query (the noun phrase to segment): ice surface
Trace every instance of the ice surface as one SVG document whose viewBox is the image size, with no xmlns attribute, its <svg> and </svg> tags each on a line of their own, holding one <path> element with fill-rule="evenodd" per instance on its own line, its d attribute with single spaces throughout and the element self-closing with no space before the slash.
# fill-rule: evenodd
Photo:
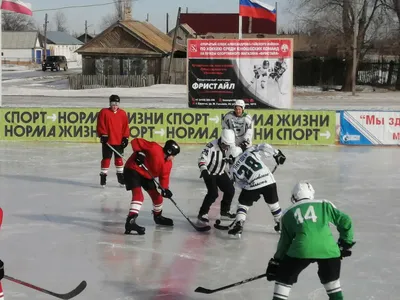
<svg viewBox="0 0 400 300">
<path fill-rule="evenodd" d="M 123 235 L 125 219 L 129 208 L 131 194 L 118 186 L 113 166 L 110 170 L 107 187 L 103 190 L 99 184 L 101 146 L 96 144 L 0 142 L 0 205 L 4 211 L 4 220 L 0 235 L 0 258 L 4 261 L 7 274 L 57 292 L 67 292 L 83 280 L 87 280 L 89 286 L 77 299 L 135 300 L 166 299 L 253 299 L 272 299 L 273 284 L 263 279 L 210 295 L 193 293 L 197 285 L 212 289 L 262 274 L 275 249 L 278 237 L 273 231 L 273 220 L 265 203 L 261 200 L 251 209 L 241 240 L 230 240 L 225 233 L 214 230 L 204 234 L 195 231 L 167 199 L 164 206 L 164 214 L 174 219 L 175 227 L 169 230 L 156 227 L 151 216 L 151 201 L 147 195 L 138 222 L 146 228 L 146 236 Z M 400 292 L 399 278 L 400 264 L 400 203 L 397 199 L 400 191 L 398 175 L 400 148 L 356 147 L 291 147 L 280 148 L 288 156 L 285 165 L 277 168 L 276 175 L 282 207 L 288 207 L 290 190 L 297 180 L 308 179 L 313 183 L 317 198 L 327 198 L 353 217 L 356 243 L 353 256 L 343 260 L 341 280 L 345 299 L 358 300 L 398 299 Z M 182 153 L 176 158 L 171 179 L 171 189 L 180 208 L 194 220 L 206 191 L 197 169 L 197 157 L 203 146 L 182 146 Z M 328 299 L 315 273 L 317 267 L 313 266 L 303 273 L 292 291 L 291 300 L 314 299 Z M 34 290 L 3 280 L 7 299 L 53 299 Z M 219 212 L 218 199 L 210 213 L 213 220 Z"/>
</svg>

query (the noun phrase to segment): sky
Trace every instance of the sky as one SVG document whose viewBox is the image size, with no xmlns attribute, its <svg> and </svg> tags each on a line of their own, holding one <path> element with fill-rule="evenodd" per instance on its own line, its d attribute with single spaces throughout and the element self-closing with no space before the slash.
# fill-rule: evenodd
<svg viewBox="0 0 400 300">
<path fill-rule="evenodd" d="M 84 33 L 85 23 L 86 19 L 88 23 L 88 32 L 97 34 L 101 32 L 102 24 L 102 18 L 114 11 L 114 7 L 113 0 L 22 0 L 27 3 L 31 3 L 33 12 L 33 17 L 38 25 L 44 25 L 45 13 L 48 13 L 49 27 L 50 31 L 55 29 L 54 17 L 58 10 L 40 11 L 46 9 L 55 9 L 68 6 L 89 5 L 98 4 L 99 6 L 83 8 L 77 8 L 61 9 L 67 19 L 69 32 Z M 133 14 L 133 18 L 140 21 L 145 21 L 149 13 L 149 22 L 165 32 L 166 26 L 166 13 L 169 13 L 169 29 L 173 28 L 176 22 L 176 17 L 179 6 L 184 13 L 187 7 L 189 12 L 220 13 L 231 13 L 238 12 L 238 0 L 203 0 L 199 1 L 191 0 L 134 0 L 132 8 Z M 278 8 L 278 24 L 283 26 L 289 23 L 290 15 L 287 10 L 289 0 L 280 0 Z M 274 6 L 275 0 L 263 1 Z M 101 5 L 106 3 L 110 3 L 107 5 Z"/>
</svg>

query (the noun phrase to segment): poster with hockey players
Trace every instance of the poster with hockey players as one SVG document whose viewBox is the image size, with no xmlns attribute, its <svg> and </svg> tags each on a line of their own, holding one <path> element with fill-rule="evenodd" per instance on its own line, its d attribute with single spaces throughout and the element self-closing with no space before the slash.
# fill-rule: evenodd
<svg viewBox="0 0 400 300">
<path fill-rule="evenodd" d="M 288 109 L 292 107 L 293 91 L 293 40 L 289 38 L 272 38 L 268 39 L 244 39 L 240 40 L 188 39 L 188 106 L 194 108 L 231 108 L 233 103 L 239 99 L 244 100 L 248 108 L 271 108 Z"/>
</svg>

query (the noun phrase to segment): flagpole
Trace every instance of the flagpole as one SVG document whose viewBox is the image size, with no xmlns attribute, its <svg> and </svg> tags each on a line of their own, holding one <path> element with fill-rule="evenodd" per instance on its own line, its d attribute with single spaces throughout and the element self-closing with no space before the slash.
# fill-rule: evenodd
<svg viewBox="0 0 400 300">
<path fill-rule="evenodd" d="M 276 29 L 276 33 L 275 33 L 277 36 L 278 32 L 278 4 L 279 3 L 275 2 L 275 6 L 276 18 L 276 25 L 275 23 Z"/>
<path fill-rule="evenodd" d="M 239 23 L 238 34 L 238 38 L 241 39 L 242 39 L 242 16 L 240 14 L 240 0 L 238 1 L 239 3 L 238 2 L 239 8 Z"/>
<path fill-rule="evenodd" d="M 0 108 L 2 105 L 2 71 L 3 57 L 1 54 L 0 59 Z M 0 25 L 0 55 L 2 52 L 2 25 Z M 2 11 L 0 8 L 0 24 L 2 24 Z"/>
</svg>

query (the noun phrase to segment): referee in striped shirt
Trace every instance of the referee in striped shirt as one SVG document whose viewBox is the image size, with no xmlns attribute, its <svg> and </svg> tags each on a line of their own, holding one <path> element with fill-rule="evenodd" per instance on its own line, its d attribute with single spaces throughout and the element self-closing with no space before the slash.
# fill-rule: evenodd
<svg viewBox="0 0 400 300">
<path fill-rule="evenodd" d="M 228 162 L 227 160 L 226 153 L 230 145 L 235 146 L 235 134 L 233 130 L 229 129 L 222 129 L 221 137 L 208 143 L 202 152 L 198 161 L 198 165 L 201 173 L 200 178 L 203 178 L 207 188 L 207 193 L 204 199 L 198 215 L 198 221 L 204 224 L 208 224 L 209 220 L 208 215 L 211 206 L 218 197 L 218 188 L 223 192 L 223 196 L 220 207 L 221 219 L 229 220 L 235 218 L 235 215 L 230 213 L 230 208 L 235 192 L 233 182 L 229 177 L 226 171 Z"/>
</svg>

